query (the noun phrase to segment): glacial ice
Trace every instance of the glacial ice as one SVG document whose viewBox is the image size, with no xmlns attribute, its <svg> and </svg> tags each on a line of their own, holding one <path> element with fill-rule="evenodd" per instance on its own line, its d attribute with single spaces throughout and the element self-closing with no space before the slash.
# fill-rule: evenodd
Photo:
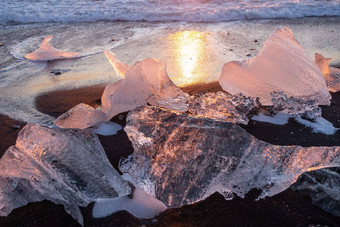
<svg viewBox="0 0 340 227">
<path fill-rule="evenodd" d="M 71 109 L 57 118 L 54 122 L 55 125 L 62 128 L 72 128 L 85 129 L 95 125 L 99 123 L 100 122 L 104 121 L 105 117 L 103 112 L 101 110 L 95 109 L 87 104 L 81 103 Z"/>
<path fill-rule="evenodd" d="M 95 218 L 100 218 L 105 217 L 122 210 L 128 211 L 131 214 L 138 218 L 143 219 L 153 218 L 160 213 L 167 209 L 167 208 L 163 203 L 144 191 L 144 190 L 137 186 L 136 186 L 131 177 L 127 175 L 123 175 L 122 178 L 128 181 L 135 186 L 132 195 L 109 199 L 100 199 L 96 201 L 93 208 L 92 215 Z"/>
<path fill-rule="evenodd" d="M 129 194 L 131 189 L 128 185 L 111 165 L 107 158 L 103 149 L 96 135 L 84 130 L 64 129 L 43 127 L 32 123 L 28 123 L 19 134 L 15 146 L 11 146 L 2 157 L 0 161 L 0 216 L 6 216 L 14 209 L 23 206 L 30 202 L 36 202 L 46 199 L 58 204 L 63 204 L 67 212 L 71 214 L 80 224 L 83 224 L 83 219 L 78 206 L 87 206 L 91 201 L 95 201 L 99 198 L 110 198 L 127 195 Z"/>
<path fill-rule="evenodd" d="M 26 55 L 25 56 L 26 59 L 37 61 L 46 61 L 60 59 L 72 58 L 76 58 L 79 57 L 79 53 L 75 52 L 64 52 L 57 49 L 51 46 L 49 42 L 54 37 L 50 35 L 45 37 L 42 43 L 38 49 L 33 52 Z"/>
<path fill-rule="evenodd" d="M 167 74 L 164 63 L 154 59 L 149 58 L 140 62 L 136 62 L 126 73 L 124 79 L 109 85 L 105 89 L 102 98 L 102 109 L 106 115 L 106 119 L 108 120 L 119 113 L 131 110 L 139 106 L 143 106 L 148 104 L 160 106 L 179 111 L 186 111 L 188 107 L 186 103 L 188 95 L 175 85 L 170 79 Z M 106 55 L 110 56 L 109 51 L 106 51 Z"/>
<path fill-rule="evenodd" d="M 126 64 L 119 61 L 118 60 L 115 55 L 111 52 L 107 50 L 104 50 L 104 53 L 106 57 L 109 61 L 113 67 L 115 71 L 120 77 L 124 78 L 126 74 L 131 68 L 130 66 Z"/>
<path fill-rule="evenodd" d="M 284 92 L 277 92 L 273 91 L 275 92 L 271 92 L 271 100 L 273 104 L 273 111 L 279 111 L 290 114 L 293 117 L 297 117 L 301 116 L 301 117 L 312 121 L 316 121 L 317 119 L 321 118 L 322 109 L 318 106 L 318 102 L 316 99 L 306 100 L 300 98 L 292 97 L 292 96 L 288 98 Z"/>
<path fill-rule="evenodd" d="M 122 75 L 123 79 L 106 86 L 102 95 L 101 100 L 102 105 L 100 110 L 95 109 L 85 104 L 79 104 L 58 118 L 54 123 L 60 127 L 65 128 L 78 128 L 82 129 L 90 127 L 102 122 L 108 121 L 117 114 L 131 110 L 139 106 L 144 106 L 148 104 L 159 106 L 178 111 L 185 112 L 188 108 L 187 100 L 189 95 L 185 93 L 171 81 L 167 74 L 164 63 L 154 59 L 149 58 L 140 62 L 136 62 L 132 67 L 118 61 L 114 55 L 110 51 L 105 51 L 105 55 L 109 58 L 117 74 Z"/>
<path fill-rule="evenodd" d="M 333 135 L 338 129 L 334 127 L 332 123 L 321 117 L 313 121 L 306 120 L 300 117 L 296 117 L 295 120 L 299 123 L 307 127 L 312 128 L 312 131 L 316 133 L 322 133 L 328 135 Z"/>
<path fill-rule="evenodd" d="M 211 119 L 192 117 L 184 113 L 179 113 L 152 106 L 136 108 L 128 114 L 125 130 L 133 144 L 134 150 L 134 155 L 121 163 L 120 170 L 124 173 L 129 174 L 138 185 L 170 207 L 179 206 L 195 202 L 204 199 L 216 191 L 229 198 L 234 193 L 242 197 L 253 188 L 258 188 L 262 190 L 261 198 L 274 195 L 288 188 L 304 172 L 321 168 L 340 166 L 340 147 L 311 147 L 305 148 L 298 146 L 279 146 L 260 141 L 235 124 Z"/>
<path fill-rule="evenodd" d="M 329 64 L 331 58 L 326 58 L 322 55 L 318 53 L 316 53 L 315 56 L 315 62 L 318 66 L 322 72 L 326 81 L 326 83 L 330 92 L 335 92 L 340 91 L 340 69 L 334 67 L 330 67 Z"/>
<path fill-rule="evenodd" d="M 293 184 L 290 188 L 301 193 L 302 194 L 310 197 L 313 204 L 337 216 L 340 216 L 340 168 L 327 168 L 305 173 L 300 176 L 296 183 Z"/>
<path fill-rule="evenodd" d="M 283 91 L 286 95 L 306 100 L 317 99 L 319 104 L 325 105 L 329 105 L 331 96 L 328 91 L 325 80 L 316 64 L 312 60 L 306 51 L 298 42 L 294 37 L 292 31 L 287 27 L 282 27 L 273 32 L 266 41 L 262 49 L 257 56 L 247 61 L 237 62 L 239 61 L 233 61 L 225 64 L 222 71 L 219 81 L 222 88 L 226 91 L 232 94 L 242 93 L 242 94 L 256 98 L 259 97 L 262 104 L 267 105 L 272 105 L 270 93 L 273 91 Z"/>
<path fill-rule="evenodd" d="M 197 117 L 202 117 L 209 118 L 217 120 L 227 121 L 235 123 L 248 124 L 248 115 L 252 115 L 250 114 L 256 112 L 258 107 L 256 102 L 252 98 L 248 98 L 240 94 L 235 96 L 222 92 L 216 92 L 218 93 L 213 93 L 197 94 L 190 96 L 188 100 L 189 106 L 188 111 Z"/>
</svg>

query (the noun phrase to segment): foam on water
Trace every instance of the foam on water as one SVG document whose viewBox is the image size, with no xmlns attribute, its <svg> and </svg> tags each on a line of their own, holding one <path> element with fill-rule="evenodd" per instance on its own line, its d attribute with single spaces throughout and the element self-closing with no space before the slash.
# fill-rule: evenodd
<svg viewBox="0 0 340 227">
<path fill-rule="evenodd" d="M 54 22 L 77 21 L 94 21 L 103 20 L 114 21 L 118 20 L 129 21 L 177 21 L 200 22 L 216 22 L 249 19 L 274 18 L 293 18 L 309 16 L 340 16 L 340 0 L 334 0 L 325 1 L 307 0 L 231 0 L 227 1 L 221 0 L 104 0 L 100 1 L 88 0 L 28 0 L 24 1 L 18 0 L 2 0 L 0 3 L 0 22 L 6 22 L 13 21 L 22 23 L 35 22 Z"/>
</svg>

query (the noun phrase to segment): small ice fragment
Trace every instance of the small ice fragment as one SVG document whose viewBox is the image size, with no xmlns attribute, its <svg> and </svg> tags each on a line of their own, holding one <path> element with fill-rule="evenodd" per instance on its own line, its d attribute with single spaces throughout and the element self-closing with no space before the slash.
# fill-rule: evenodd
<svg viewBox="0 0 340 227">
<path fill-rule="evenodd" d="M 322 55 L 317 53 L 315 55 L 315 62 L 318 66 L 322 72 L 326 81 L 328 88 L 329 91 L 331 92 L 335 92 L 340 91 L 340 69 L 334 67 L 330 67 L 329 64 L 331 58 L 326 58 Z"/>
<path fill-rule="evenodd" d="M 289 118 L 294 117 L 289 114 L 283 112 L 278 112 L 276 115 L 272 116 L 268 116 L 263 113 L 259 113 L 258 115 L 254 115 L 252 118 L 252 120 L 263 122 L 265 122 L 277 125 L 284 125 L 288 123 Z"/>
<path fill-rule="evenodd" d="M 319 104 L 324 105 L 329 105 L 331 97 L 328 91 L 325 80 L 317 65 L 313 62 L 306 50 L 302 47 L 294 37 L 292 31 L 287 27 L 282 27 L 273 32 L 266 41 L 261 51 L 256 57 L 242 62 L 233 61 L 225 64 L 222 71 L 219 81 L 222 88 L 226 91 L 232 94 L 243 93 L 245 96 L 258 97 L 263 105 L 272 105 L 270 93 L 273 91 L 283 91 L 286 95 L 306 100 L 317 99 Z"/>
<path fill-rule="evenodd" d="M 136 188 L 134 189 L 132 198 L 129 198 L 129 196 L 122 196 L 117 198 L 107 199 L 98 199 L 95 204 L 93 208 L 92 215 L 95 218 L 100 218 L 108 216 L 119 211 L 125 210 L 132 214 L 136 217 L 141 219 L 145 219 L 152 218 L 167 209 L 167 208 L 163 203 L 152 196 L 136 185 L 136 184 L 133 180 L 130 175 L 125 174 L 121 176 L 124 180 L 128 181 L 133 184 Z"/>
<path fill-rule="evenodd" d="M 52 47 L 49 42 L 54 37 L 50 35 L 45 37 L 42 43 L 38 49 L 33 52 L 26 55 L 25 58 L 36 61 L 44 61 L 60 59 L 75 58 L 79 57 L 79 53 L 75 52 L 64 52 L 53 47 Z"/>
<path fill-rule="evenodd" d="M 104 50 L 104 53 L 107 58 L 113 67 L 117 75 L 118 75 L 123 78 L 124 78 L 127 72 L 128 71 L 129 71 L 131 67 L 127 64 L 120 62 L 113 53 L 107 50 Z"/>
<path fill-rule="evenodd" d="M 54 122 L 54 124 L 62 128 L 72 128 L 85 129 L 94 125 L 95 125 L 100 122 L 104 121 L 104 114 L 102 111 L 95 109 L 87 104 L 81 103 L 71 109 L 57 118 Z"/>
<path fill-rule="evenodd" d="M 118 131 L 122 129 L 122 126 L 116 123 L 109 121 L 107 122 L 101 122 L 92 127 L 92 131 L 97 134 L 107 136 L 111 135 L 115 135 Z"/>
<path fill-rule="evenodd" d="M 319 68 L 323 74 L 328 74 L 329 72 L 329 65 L 331 58 L 326 58 L 322 55 L 318 53 L 315 53 L 315 62 L 316 64 Z"/>
<path fill-rule="evenodd" d="M 321 117 L 319 118 L 314 122 L 307 120 L 300 118 L 302 117 L 298 117 L 294 119 L 301 124 L 302 124 L 313 129 L 313 132 L 318 133 L 322 133 L 328 135 L 333 135 L 338 129 L 334 127 L 332 123 Z"/>
<path fill-rule="evenodd" d="M 127 211 L 136 217 L 140 219 L 145 219 L 152 218 L 168 208 L 160 201 L 150 195 L 140 188 L 135 188 L 133 194 L 133 198 L 131 199 L 127 196 L 117 197 L 119 198 L 105 199 L 101 199 L 97 200 L 93 208 L 92 214 L 94 218 L 100 218 L 108 216 L 119 211 L 123 210 Z"/>
</svg>

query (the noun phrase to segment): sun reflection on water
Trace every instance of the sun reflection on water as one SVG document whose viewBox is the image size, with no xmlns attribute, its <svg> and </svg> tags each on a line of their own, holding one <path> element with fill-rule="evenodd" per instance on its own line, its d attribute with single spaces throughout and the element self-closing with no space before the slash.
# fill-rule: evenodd
<svg viewBox="0 0 340 227">
<path fill-rule="evenodd" d="M 204 72 L 203 67 L 207 54 L 207 38 L 206 33 L 201 32 L 197 31 L 182 31 L 172 34 L 170 34 L 168 38 L 172 46 L 172 53 L 174 60 L 175 66 L 181 75 L 181 78 L 176 78 L 176 80 L 179 80 L 179 84 L 192 84 L 197 82 L 204 81 L 206 76 Z"/>
</svg>

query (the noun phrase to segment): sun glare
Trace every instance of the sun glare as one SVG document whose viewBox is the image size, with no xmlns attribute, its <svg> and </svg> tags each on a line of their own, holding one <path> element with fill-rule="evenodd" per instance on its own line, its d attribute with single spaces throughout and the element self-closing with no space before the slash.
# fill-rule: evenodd
<svg viewBox="0 0 340 227">
<path fill-rule="evenodd" d="M 197 31 L 181 31 L 176 33 L 169 35 L 169 39 L 171 43 L 172 47 L 173 55 L 175 62 L 176 66 L 178 67 L 178 71 L 182 74 L 183 83 L 188 84 L 194 83 L 202 80 L 204 76 L 202 72 L 201 68 L 204 63 L 204 61 L 207 50 L 206 51 L 207 38 L 205 33 Z"/>
</svg>

